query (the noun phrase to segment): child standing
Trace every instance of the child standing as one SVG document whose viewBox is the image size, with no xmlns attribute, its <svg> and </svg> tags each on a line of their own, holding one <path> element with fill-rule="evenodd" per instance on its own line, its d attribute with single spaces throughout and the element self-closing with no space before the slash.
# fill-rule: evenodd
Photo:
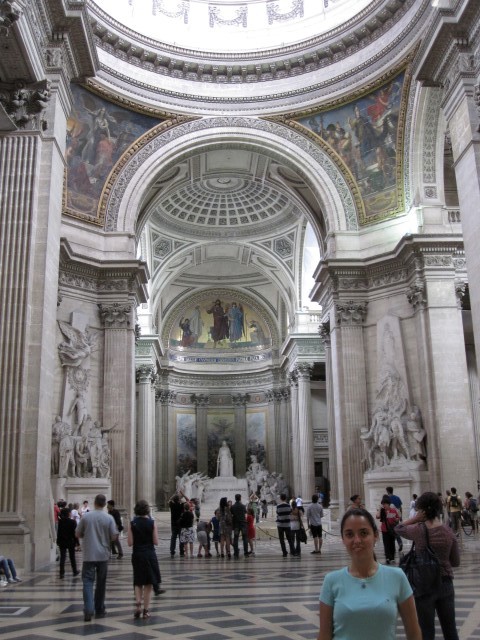
<svg viewBox="0 0 480 640">
<path fill-rule="evenodd" d="M 212 539 L 214 543 L 217 556 L 220 556 L 220 550 L 219 546 L 220 542 L 220 528 L 219 515 L 219 511 L 220 510 L 216 509 L 214 515 L 211 520 L 212 532 L 213 532 Z"/>
<path fill-rule="evenodd" d="M 247 536 L 249 549 L 248 555 L 255 555 L 254 546 L 256 534 L 255 527 L 255 513 L 253 507 L 247 507 L 247 514 L 246 518 L 247 524 Z"/>
</svg>

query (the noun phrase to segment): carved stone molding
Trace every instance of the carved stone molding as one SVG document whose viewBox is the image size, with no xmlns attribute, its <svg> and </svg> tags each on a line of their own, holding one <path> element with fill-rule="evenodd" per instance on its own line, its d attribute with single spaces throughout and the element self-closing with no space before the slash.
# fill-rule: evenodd
<svg viewBox="0 0 480 640">
<path fill-rule="evenodd" d="M 111 304 L 98 304 L 101 322 L 106 329 L 125 329 L 129 327 L 131 323 L 131 319 L 132 305 L 128 304 L 115 303 Z"/>
<path fill-rule="evenodd" d="M 156 376 L 155 367 L 152 365 L 144 364 L 136 367 L 136 382 L 138 383 L 145 384 L 149 382 L 152 383 L 155 381 Z"/>
<path fill-rule="evenodd" d="M 410 304 L 413 306 L 414 310 L 425 309 L 427 302 L 427 296 L 425 286 L 425 284 L 421 282 L 417 282 L 409 288 L 409 290 L 407 293 L 407 298 Z"/>
<path fill-rule="evenodd" d="M 162 404 L 166 404 L 173 405 L 176 399 L 176 393 L 168 390 L 156 389 L 155 394 L 156 401 Z"/>
<path fill-rule="evenodd" d="M 339 326 L 357 326 L 362 325 L 366 317 L 367 311 L 367 302 L 362 302 L 348 301 L 350 302 L 343 303 L 339 302 L 335 304 L 336 321 Z"/>
</svg>

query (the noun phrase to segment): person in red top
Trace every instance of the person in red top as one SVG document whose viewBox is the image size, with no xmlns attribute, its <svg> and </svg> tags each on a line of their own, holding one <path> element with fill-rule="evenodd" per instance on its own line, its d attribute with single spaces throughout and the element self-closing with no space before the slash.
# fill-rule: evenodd
<svg viewBox="0 0 480 640">
<path fill-rule="evenodd" d="M 381 505 L 375 517 L 381 521 L 381 530 L 386 560 L 386 564 L 390 564 L 394 562 L 395 554 L 395 538 L 394 527 L 400 522 L 400 517 L 396 507 L 392 505 L 389 496 L 384 495 L 382 499 Z"/>
<path fill-rule="evenodd" d="M 255 524 L 255 513 L 253 507 L 248 507 L 247 510 L 246 520 L 247 522 L 247 535 L 249 550 L 246 555 L 255 555 L 254 548 L 254 544 L 256 535 Z"/>
</svg>

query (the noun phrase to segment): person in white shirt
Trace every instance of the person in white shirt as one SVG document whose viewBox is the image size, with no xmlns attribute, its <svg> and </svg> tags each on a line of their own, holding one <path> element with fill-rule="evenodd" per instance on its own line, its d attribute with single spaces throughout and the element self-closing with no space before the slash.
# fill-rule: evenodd
<svg viewBox="0 0 480 640">
<path fill-rule="evenodd" d="M 311 532 L 313 539 L 315 549 L 310 553 L 315 554 L 321 554 L 321 549 L 323 541 L 322 535 L 323 533 L 322 526 L 323 508 L 318 502 L 318 494 L 312 494 L 312 503 L 307 508 L 306 516 L 307 518 L 307 524 Z"/>
</svg>

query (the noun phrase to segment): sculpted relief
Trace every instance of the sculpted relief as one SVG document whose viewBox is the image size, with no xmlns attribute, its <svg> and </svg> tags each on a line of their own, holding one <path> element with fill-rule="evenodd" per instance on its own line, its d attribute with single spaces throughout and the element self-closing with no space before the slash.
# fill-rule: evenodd
<svg viewBox="0 0 480 640">
<path fill-rule="evenodd" d="M 87 360 L 95 350 L 97 336 L 86 328 L 86 317 L 74 311 L 71 324 L 63 321 L 58 322 L 60 330 L 65 339 L 59 343 L 57 348 L 64 375 L 64 403 L 62 415 L 57 415 L 52 426 L 52 444 L 51 475 L 63 478 L 75 477 L 86 478 L 110 478 L 110 449 L 107 432 L 111 429 L 102 428 L 100 424 L 92 419 L 88 393 L 90 369 L 84 366 Z"/>
<path fill-rule="evenodd" d="M 362 427 L 360 435 L 364 450 L 364 460 L 368 470 L 399 466 L 404 466 L 407 462 L 417 468 L 425 468 L 427 454 L 425 444 L 426 433 L 423 427 L 421 413 L 417 406 L 411 405 L 406 380 L 406 375 L 399 323 L 397 318 L 388 318 L 379 324 L 378 340 L 379 344 L 379 371 L 377 392 L 370 427 Z"/>
</svg>

